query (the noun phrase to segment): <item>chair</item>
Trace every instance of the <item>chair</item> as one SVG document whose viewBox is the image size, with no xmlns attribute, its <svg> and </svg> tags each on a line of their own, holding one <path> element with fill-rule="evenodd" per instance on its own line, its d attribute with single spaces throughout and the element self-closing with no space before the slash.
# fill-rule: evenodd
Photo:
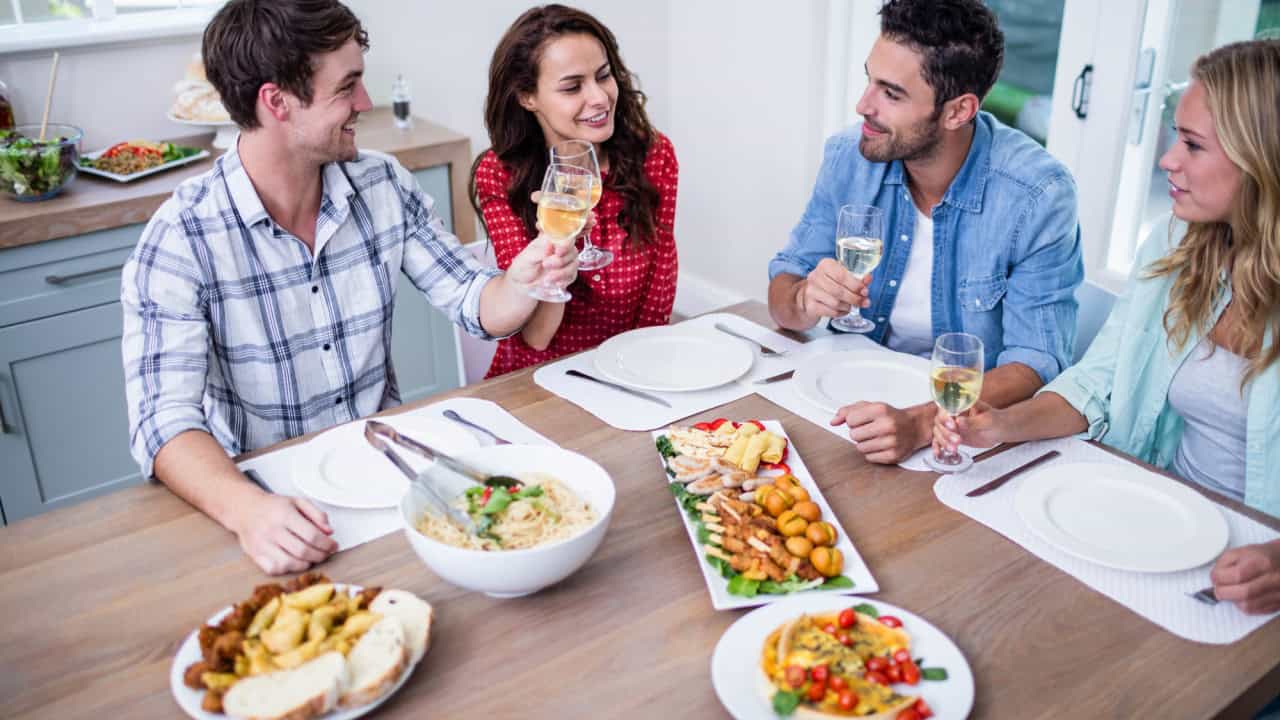
<svg viewBox="0 0 1280 720">
<path fill-rule="evenodd" d="M 1075 351 L 1073 359 L 1073 364 L 1080 360 L 1109 315 L 1115 300 L 1116 296 L 1107 289 L 1086 280 L 1077 289 L 1075 295 L 1078 305 Z"/>
</svg>

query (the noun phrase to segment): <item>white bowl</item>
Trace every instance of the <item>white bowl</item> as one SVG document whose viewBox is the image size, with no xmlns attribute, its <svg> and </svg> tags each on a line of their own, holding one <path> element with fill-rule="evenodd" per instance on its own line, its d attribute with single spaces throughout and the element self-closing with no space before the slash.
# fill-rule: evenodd
<svg viewBox="0 0 1280 720">
<path fill-rule="evenodd" d="M 548 544 L 520 550 L 481 551 L 448 545 L 428 537 L 415 528 L 428 506 L 422 489 L 414 482 L 401 501 L 401 513 L 406 535 L 414 551 L 433 572 L 454 585 L 496 597 L 507 598 L 530 594 L 564 579 L 582 566 L 600 545 L 609 524 L 616 494 L 613 481 L 602 467 L 587 457 L 558 447 L 536 445 L 504 445 L 478 448 L 460 455 L 459 459 L 487 472 L 520 478 L 536 472 L 553 476 L 587 502 L 597 515 L 596 521 L 577 535 Z"/>
</svg>

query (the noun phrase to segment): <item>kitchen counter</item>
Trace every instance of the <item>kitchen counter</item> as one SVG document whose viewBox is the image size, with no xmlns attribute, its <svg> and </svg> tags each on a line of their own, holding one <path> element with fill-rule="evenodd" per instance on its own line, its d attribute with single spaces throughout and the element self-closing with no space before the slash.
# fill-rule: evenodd
<svg viewBox="0 0 1280 720">
<path fill-rule="evenodd" d="M 81 173 L 63 193 L 50 200 L 39 202 L 20 202 L 0 196 L 0 250 L 146 222 L 182 181 L 208 171 L 220 150 L 210 158 L 128 183 L 122 183 Z M 358 147 L 386 152 L 394 156 L 410 171 L 448 164 L 455 232 L 464 244 L 475 240 L 474 213 L 467 196 L 467 184 L 472 158 L 469 140 L 466 136 L 417 117 L 411 130 L 396 129 L 389 108 L 378 108 L 361 116 L 357 130 Z M 173 138 L 170 142 L 211 149 L 211 134 Z"/>
</svg>

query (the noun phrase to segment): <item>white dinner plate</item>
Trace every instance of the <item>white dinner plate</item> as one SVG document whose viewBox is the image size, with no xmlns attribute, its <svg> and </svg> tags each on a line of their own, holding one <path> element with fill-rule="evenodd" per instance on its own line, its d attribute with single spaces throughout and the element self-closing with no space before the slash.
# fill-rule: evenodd
<svg viewBox="0 0 1280 720">
<path fill-rule="evenodd" d="M 805 465 L 796 447 L 788 437 L 789 452 L 786 461 L 791 473 L 821 511 L 821 519 L 832 524 L 838 538 L 835 545 L 844 558 L 843 574 L 853 582 L 853 587 L 830 589 L 821 587 L 785 595 L 760 593 L 750 598 L 728 593 L 728 582 L 706 559 L 703 541 L 699 540 L 697 528 L 676 499 L 676 508 L 684 524 L 709 593 L 713 608 L 722 610 L 756 606 L 776 601 L 781 598 L 817 594 L 821 595 L 863 593 L 873 593 L 879 590 L 878 584 L 866 563 Z M 787 438 L 786 432 L 778 420 L 763 420 L 765 430 Z M 667 430 L 663 429 L 652 433 L 654 439 L 666 436 Z M 663 474 L 664 480 L 670 481 L 669 475 Z"/>
<path fill-rule="evenodd" d="M 795 370 L 794 381 L 801 398 L 833 414 L 842 407 L 859 401 L 882 402 L 897 408 L 903 408 L 931 401 L 929 386 L 929 361 L 912 355 L 882 350 L 859 350 L 819 355 L 808 359 Z"/>
<path fill-rule="evenodd" d="M 747 344 L 732 337 L 708 330 L 676 326 L 642 328 L 617 335 L 605 341 L 594 352 L 594 368 L 611 380 L 638 389 L 665 392 L 683 392 L 709 389 L 732 382 L 752 369 L 753 353 Z"/>
<path fill-rule="evenodd" d="M 360 509 L 397 507 L 410 482 L 384 455 L 368 444 L 363 435 L 365 422 L 359 420 L 339 426 L 312 439 L 293 452 L 291 476 L 296 489 L 311 498 L 332 506 Z M 439 419 L 411 416 L 390 416 L 377 418 L 413 439 L 454 456 L 479 445 L 479 441 L 466 430 Z M 397 445 L 390 446 L 414 469 L 420 472 L 433 464 L 424 457 Z"/>
<path fill-rule="evenodd" d="M 1042 539 L 1066 553 L 1107 567 L 1138 572 L 1172 572 L 1195 568 L 1214 560 L 1227 546 L 1229 535 L 1226 520 L 1216 505 L 1188 487 L 1137 466 L 1102 463 L 1071 463 L 1046 466 L 1030 473 L 1022 480 L 1014 504 L 1025 524 Z"/>
<path fill-rule="evenodd" d="M 863 603 L 873 605 L 881 615 L 892 615 L 902 621 L 904 630 L 911 636 L 911 656 L 924 659 L 924 666 L 945 668 L 949 676 L 943 681 L 922 681 L 916 686 L 901 684 L 894 687 L 899 693 L 922 696 L 939 720 L 966 718 L 972 708 L 975 690 L 972 670 L 958 647 L 940 630 L 915 614 L 884 602 L 849 596 L 838 597 L 810 595 L 785 599 L 752 611 L 739 619 L 724 632 L 714 651 L 711 662 L 711 672 L 714 689 L 724 707 L 738 720 L 776 720 L 770 701 L 762 691 L 766 679 L 760 667 L 761 650 L 766 637 L 785 622 L 802 614 L 830 612 Z"/>
<path fill-rule="evenodd" d="M 84 165 L 77 166 L 80 172 L 113 180 L 124 183 L 130 182 L 166 170 L 199 161 L 210 156 L 210 151 L 201 149 L 199 153 L 190 156 L 169 161 L 160 165 L 126 175 L 115 173 Z M 83 157 L 96 160 L 106 149 L 84 154 Z"/>
<path fill-rule="evenodd" d="M 188 688 L 183 681 L 185 669 L 202 658 L 199 645 L 198 628 L 190 633 L 180 647 L 171 665 L 170 676 L 171 692 L 181 708 L 191 717 L 197 720 L 228 720 L 226 715 L 206 712 L 201 707 L 204 691 Z M 353 720 L 372 711 L 397 692 L 416 668 L 417 663 L 411 663 L 402 673 L 391 690 L 371 703 L 350 709 L 336 709 L 320 717 L 324 720 Z M 234 608 L 229 606 L 210 617 L 204 624 L 216 624 Z M 361 585 L 334 584 L 337 590 L 349 589 L 357 592 L 364 589 Z"/>
</svg>

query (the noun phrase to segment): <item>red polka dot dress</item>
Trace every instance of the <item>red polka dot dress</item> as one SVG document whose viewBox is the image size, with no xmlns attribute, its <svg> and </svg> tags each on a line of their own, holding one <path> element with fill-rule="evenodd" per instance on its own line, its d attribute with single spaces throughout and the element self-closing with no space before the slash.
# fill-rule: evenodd
<svg viewBox="0 0 1280 720">
<path fill-rule="evenodd" d="M 580 272 L 577 280 L 567 289 L 574 298 L 566 304 L 564 317 L 547 350 L 539 351 L 526 344 L 519 334 L 499 341 L 497 351 L 486 377 L 493 377 L 593 347 L 612 336 L 635 328 L 668 324 L 676 291 L 678 261 L 673 232 L 678 179 L 678 164 L 672 144 L 665 136 L 657 132 L 645 163 L 646 176 L 659 193 L 655 240 L 636 247 L 618 221 L 624 199 L 610 187 L 608 172 L 604 176 L 605 189 L 595 210 L 598 220 L 590 238 L 593 244 L 614 253 L 613 262 L 601 269 Z M 536 231 L 528 229 L 506 200 L 510 174 L 491 150 L 484 155 L 476 170 L 476 185 L 479 204 L 494 248 L 498 266 L 505 271 L 519 252 L 536 237 Z"/>
</svg>

